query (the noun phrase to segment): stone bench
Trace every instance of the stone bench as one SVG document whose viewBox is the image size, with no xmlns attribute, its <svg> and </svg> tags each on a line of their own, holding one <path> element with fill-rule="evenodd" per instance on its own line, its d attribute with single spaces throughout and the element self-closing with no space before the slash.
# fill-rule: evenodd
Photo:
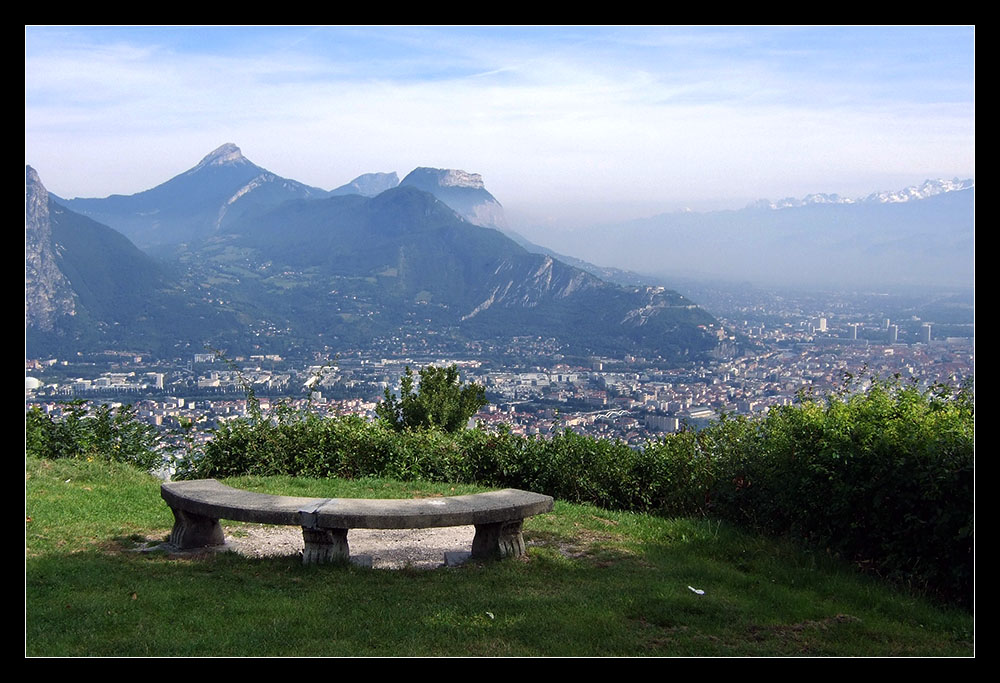
<svg viewBox="0 0 1000 683">
<path fill-rule="evenodd" d="M 174 512 L 175 523 L 169 540 L 181 550 L 225 544 L 225 540 L 219 519 L 268 524 L 301 526 L 305 543 L 303 563 L 347 562 L 350 558 L 347 534 L 349 529 L 405 529 L 475 525 L 472 558 L 484 559 L 520 556 L 526 552 L 521 531 L 524 518 L 553 510 L 553 499 L 549 496 L 513 489 L 459 496 L 415 499 L 337 499 L 280 496 L 233 489 L 213 479 L 162 483 L 160 494 Z"/>
</svg>

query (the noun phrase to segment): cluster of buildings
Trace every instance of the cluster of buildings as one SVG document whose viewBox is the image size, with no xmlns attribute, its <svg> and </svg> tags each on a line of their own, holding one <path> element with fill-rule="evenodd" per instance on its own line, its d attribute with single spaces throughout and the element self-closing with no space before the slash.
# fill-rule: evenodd
<svg viewBox="0 0 1000 683">
<path fill-rule="evenodd" d="M 865 389 L 873 376 L 915 381 L 926 388 L 936 383 L 959 384 L 974 375 L 974 351 L 970 340 L 925 344 L 832 344 L 813 340 L 792 343 L 785 348 L 753 348 L 742 355 L 684 368 L 660 368 L 637 359 L 594 358 L 587 367 L 562 363 L 511 370 L 495 368 L 478 360 L 438 358 L 351 358 L 328 365 L 311 364 L 296 368 L 291 363 L 272 359 L 271 363 L 284 365 L 280 370 L 265 368 L 258 359 L 224 370 L 207 361 L 164 372 L 104 371 L 92 378 L 72 378 L 50 384 L 26 382 L 27 399 L 56 414 L 65 399 L 81 397 L 134 405 L 140 419 L 168 430 L 191 421 L 197 439 L 208 439 L 212 429 L 227 420 L 249 416 L 248 388 L 254 392 L 265 416 L 281 401 L 295 408 L 306 408 L 325 416 L 359 414 L 371 418 L 385 390 L 399 392 L 399 380 L 406 367 L 459 364 L 463 380 L 483 384 L 491 403 L 473 419 L 485 428 L 502 423 L 517 433 L 544 435 L 565 427 L 595 436 L 617 438 L 636 444 L 684 428 L 697 428 L 724 413 L 749 415 L 794 402 L 802 391 L 821 396 L 844 389 Z"/>
<path fill-rule="evenodd" d="M 484 385 L 490 404 L 473 419 L 484 428 L 501 424 L 517 433 L 543 436 L 561 428 L 636 443 L 685 428 L 697 428 L 724 413 L 750 415 L 795 402 L 803 391 L 818 397 L 844 390 L 864 390 L 872 377 L 895 378 L 927 387 L 940 383 L 956 386 L 974 377 L 974 324 L 960 321 L 962 302 L 949 309 L 950 320 L 936 325 L 913 314 L 893 320 L 882 313 L 882 295 L 782 296 L 751 291 L 735 295 L 731 289 L 713 301 L 721 324 L 714 329 L 720 341 L 713 360 L 676 367 L 640 357 L 565 359 L 556 340 L 515 336 L 506 341 L 470 342 L 458 350 L 436 336 L 408 330 L 398 339 L 375 340 L 365 349 L 345 350 L 341 353 L 311 352 L 299 360 L 264 354 L 226 359 L 214 353 L 196 353 L 181 360 L 148 362 L 141 357 L 112 351 L 101 358 L 29 360 L 26 365 L 26 400 L 57 414 L 63 401 L 76 398 L 134 404 L 141 419 L 169 430 L 181 424 L 195 424 L 195 439 L 209 439 L 212 429 L 227 420 L 248 416 L 250 394 L 256 395 L 265 416 L 280 402 L 326 415 L 360 414 L 371 418 L 385 391 L 397 392 L 405 368 L 457 364 L 463 380 Z"/>
</svg>

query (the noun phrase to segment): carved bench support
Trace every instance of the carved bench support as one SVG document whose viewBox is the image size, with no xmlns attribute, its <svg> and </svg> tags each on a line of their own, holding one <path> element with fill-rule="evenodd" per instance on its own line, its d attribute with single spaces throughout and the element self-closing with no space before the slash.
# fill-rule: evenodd
<svg viewBox="0 0 1000 683">
<path fill-rule="evenodd" d="M 171 508 L 175 518 L 175 523 L 169 538 L 170 543 L 181 549 L 189 549 L 221 545 L 225 544 L 225 538 L 219 520 L 199 515 L 177 508 Z"/>
<path fill-rule="evenodd" d="M 518 557 L 525 554 L 525 546 L 522 534 L 523 519 L 504 522 L 475 525 L 475 535 L 472 547 L 472 557 L 478 559 L 500 559 L 510 557 Z"/>
<path fill-rule="evenodd" d="M 347 563 L 350 558 L 349 546 L 347 537 L 348 529 L 328 529 L 303 527 L 303 536 L 305 544 L 303 555 L 303 564 Z"/>
</svg>

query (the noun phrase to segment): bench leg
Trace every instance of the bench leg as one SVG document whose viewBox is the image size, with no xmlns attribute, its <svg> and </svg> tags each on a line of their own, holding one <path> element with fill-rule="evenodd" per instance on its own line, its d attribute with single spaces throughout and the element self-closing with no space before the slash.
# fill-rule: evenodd
<svg viewBox="0 0 1000 683">
<path fill-rule="evenodd" d="M 341 562 L 346 563 L 350 558 L 349 546 L 347 536 L 348 529 L 334 529 L 312 528 L 303 527 L 303 535 L 305 546 L 303 553 L 303 564 L 317 564 Z"/>
<path fill-rule="evenodd" d="M 194 514 L 180 509 L 172 508 L 175 519 L 175 523 L 169 538 L 170 543 L 181 549 L 189 549 L 221 545 L 225 544 L 225 538 L 219 520 Z"/>
<path fill-rule="evenodd" d="M 478 559 L 497 559 L 511 557 L 517 557 L 525 554 L 525 547 L 522 532 L 523 519 L 505 522 L 475 525 L 475 535 L 472 547 L 472 557 Z"/>
</svg>

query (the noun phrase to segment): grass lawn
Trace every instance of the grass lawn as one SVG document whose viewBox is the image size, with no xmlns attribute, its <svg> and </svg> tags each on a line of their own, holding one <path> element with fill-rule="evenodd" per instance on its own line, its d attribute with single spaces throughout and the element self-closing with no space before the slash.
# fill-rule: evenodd
<svg viewBox="0 0 1000 683">
<path fill-rule="evenodd" d="M 455 569 L 386 571 L 337 566 L 303 566 L 298 558 L 249 559 L 229 553 L 179 558 L 160 552 L 130 552 L 148 538 L 166 538 L 173 515 L 159 496 L 159 481 L 130 468 L 100 463 L 28 460 L 26 474 L 26 653 L 31 656 L 293 656 L 432 655 L 513 656 L 690 656 L 915 655 L 972 656 L 974 618 L 968 612 L 943 608 L 862 576 L 820 554 L 802 552 L 790 544 L 748 535 L 716 522 L 611 512 L 587 506 L 557 503 L 554 512 L 525 522 L 529 553 L 524 560 L 465 565 Z M 403 497 L 474 492 L 482 489 L 412 482 L 242 478 L 226 482 L 238 487 L 281 494 L 332 497 Z"/>
</svg>

